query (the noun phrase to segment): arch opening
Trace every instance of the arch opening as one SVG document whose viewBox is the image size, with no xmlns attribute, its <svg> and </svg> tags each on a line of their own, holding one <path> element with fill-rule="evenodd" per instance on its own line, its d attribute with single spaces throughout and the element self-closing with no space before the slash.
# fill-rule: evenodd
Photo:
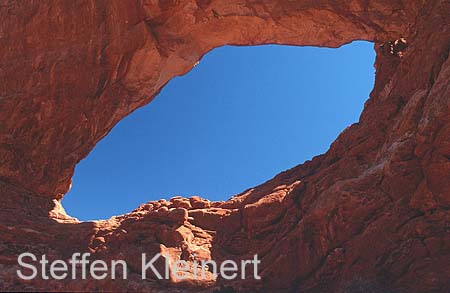
<svg viewBox="0 0 450 293">
<path fill-rule="evenodd" d="M 259 185 L 282 171 L 293 167 L 326 151 L 342 130 L 357 121 L 374 82 L 374 56 L 373 43 L 358 41 L 336 49 L 312 47 L 300 47 L 273 45 L 250 47 L 239 47 L 227 46 L 216 49 L 205 55 L 198 65 L 186 75 L 173 79 L 152 103 L 136 111 L 121 121 L 113 129 L 76 168 L 71 191 L 63 199 L 64 206 L 68 213 L 82 220 L 105 218 L 131 211 L 143 202 L 180 195 L 186 196 L 197 195 L 212 200 L 224 200 L 252 186 Z"/>
</svg>

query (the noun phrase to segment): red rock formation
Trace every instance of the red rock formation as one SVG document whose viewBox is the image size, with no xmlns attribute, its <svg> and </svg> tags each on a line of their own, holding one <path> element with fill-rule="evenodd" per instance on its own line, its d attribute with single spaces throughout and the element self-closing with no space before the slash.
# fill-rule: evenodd
<svg viewBox="0 0 450 293">
<path fill-rule="evenodd" d="M 359 290 L 418 292 L 431 291 L 450 291 L 450 87 L 450 3 L 445 0 L 419 1 L 378 1 L 196 0 L 139 1 L 4 1 L 0 5 L 0 77 L 0 193 L 2 197 L 0 216 L 0 290 L 116 290 L 155 291 L 165 288 L 213 289 L 225 284 L 239 290 L 272 290 L 353 292 Z M 121 118 L 150 101 L 171 78 L 186 72 L 209 50 L 225 44 L 250 45 L 271 43 L 336 47 L 358 39 L 373 41 L 377 50 L 376 83 L 359 121 L 346 129 L 331 146 L 329 151 L 225 202 L 211 202 L 196 198 L 147 203 L 131 213 L 104 221 L 80 222 L 66 215 L 59 202 L 69 187 L 74 167 Z M 140 253 L 166 252 L 176 259 L 192 260 L 193 253 L 202 259 L 246 259 L 255 254 L 262 257 L 261 281 L 194 280 L 164 282 L 140 279 Z M 22 281 L 17 276 L 17 255 L 25 251 L 47 255 L 52 259 L 66 259 L 74 252 L 90 252 L 98 259 L 126 259 L 130 269 L 128 281 L 44 280 Z M 409 46 L 402 54 L 391 54 L 382 45 L 404 36 Z"/>
</svg>

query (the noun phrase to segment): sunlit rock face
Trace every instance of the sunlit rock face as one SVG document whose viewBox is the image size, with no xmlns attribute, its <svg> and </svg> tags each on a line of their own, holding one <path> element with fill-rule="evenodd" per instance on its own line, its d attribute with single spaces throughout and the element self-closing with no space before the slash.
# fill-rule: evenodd
<svg viewBox="0 0 450 293">
<path fill-rule="evenodd" d="M 36 1 L 7 1 L 1 5 L 0 43 L 0 193 L 2 197 L 0 216 L 0 290 L 130 290 L 139 291 L 216 289 L 222 285 L 239 290 L 271 290 L 352 292 L 358 290 L 421 292 L 450 290 L 450 110 L 450 59 L 450 3 L 446 1 L 253 1 L 233 0 L 149 1 Z M 59 201 L 69 187 L 74 167 L 121 118 L 150 101 L 171 78 L 186 72 L 209 50 L 225 44 L 253 45 L 269 43 L 336 47 L 360 39 L 373 41 L 376 51 L 376 83 L 359 121 L 345 130 L 325 153 L 225 202 L 212 202 L 199 198 L 177 198 L 147 203 L 130 213 L 103 221 L 81 223 L 66 215 Z M 67 259 L 75 252 L 90 252 L 93 258 L 105 260 L 124 259 L 129 264 L 128 280 L 20 280 L 16 274 L 18 254 L 26 251 L 56 259 Z M 209 275 L 201 281 L 192 276 L 182 282 L 173 278 L 163 281 L 141 279 L 141 252 L 149 254 L 166 253 L 172 259 L 193 263 L 194 259 L 235 260 L 247 259 L 257 253 L 261 259 L 260 280 L 251 279 L 228 281 Z"/>
</svg>

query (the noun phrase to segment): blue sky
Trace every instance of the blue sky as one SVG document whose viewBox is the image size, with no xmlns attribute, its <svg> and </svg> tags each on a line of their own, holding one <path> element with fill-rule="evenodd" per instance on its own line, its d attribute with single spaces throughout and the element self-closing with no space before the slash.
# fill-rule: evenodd
<svg viewBox="0 0 450 293">
<path fill-rule="evenodd" d="M 128 212 L 145 202 L 180 195 L 186 196 L 197 195 L 213 200 L 224 200 L 246 189 L 263 183 L 282 171 L 288 169 L 324 152 L 343 129 L 357 121 L 374 83 L 374 57 L 373 44 L 366 42 L 355 42 L 337 49 L 267 45 L 252 47 L 239 47 L 227 46 L 216 49 L 204 56 L 199 65 L 186 75 L 173 79 L 150 104 L 136 111 L 118 123 L 108 136 L 98 143 L 90 155 L 76 166 L 72 190 L 63 198 L 63 205 L 69 214 L 83 220 L 100 219 Z"/>
</svg>

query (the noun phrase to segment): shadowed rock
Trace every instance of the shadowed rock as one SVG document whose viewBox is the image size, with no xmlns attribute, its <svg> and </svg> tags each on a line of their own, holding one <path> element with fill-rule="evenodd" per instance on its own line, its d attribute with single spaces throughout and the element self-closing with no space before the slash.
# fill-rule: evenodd
<svg viewBox="0 0 450 293">
<path fill-rule="evenodd" d="M 5 1 L 0 6 L 0 152 L 0 290 L 81 291 L 107 290 L 111 291 L 208 290 L 221 292 L 267 290 L 313 292 L 409 292 L 450 291 L 450 111 L 450 59 L 450 3 L 446 1 L 298 1 L 185 0 L 175 1 Z M 83 222 L 66 215 L 59 201 L 69 188 L 74 167 L 117 122 L 137 108 L 150 102 L 171 78 L 189 71 L 203 55 L 213 48 L 227 44 L 253 45 L 270 43 L 335 47 L 360 39 L 374 42 L 377 53 L 375 86 L 358 122 L 345 129 L 325 154 L 318 156 L 224 202 L 212 202 L 196 197 L 149 202 L 128 214 L 101 221 Z M 25 250 L 51 259 L 67 259 L 75 252 L 90 252 L 93 259 L 125 259 L 129 265 L 128 280 L 22 280 L 17 277 L 17 256 Z M 248 259 L 257 253 L 261 258 L 261 281 L 249 279 L 226 282 L 209 274 L 205 280 L 195 279 L 193 274 L 186 281 L 141 279 L 141 254 L 165 253 L 174 260 L 183 259 L 193 264 L 195 259 L 235 260 Z M 381 45 L 404 37 L 408 44 L 401 57 L 386 53 Z"/>
</svg>

